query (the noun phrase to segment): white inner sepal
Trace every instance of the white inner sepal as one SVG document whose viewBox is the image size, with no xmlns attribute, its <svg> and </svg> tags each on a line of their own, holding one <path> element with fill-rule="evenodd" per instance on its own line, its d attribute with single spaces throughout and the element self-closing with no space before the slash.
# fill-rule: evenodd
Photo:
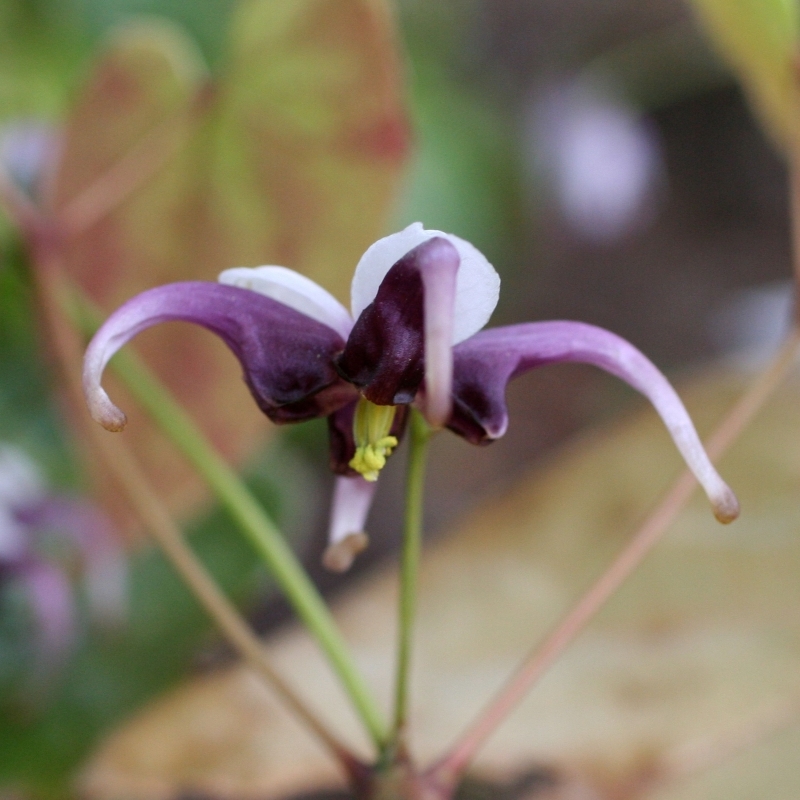
<svg viewBox="0 0 800 800">
<path fill-rule="evenodd" d="M 293 270 L 279 266 L 260 266 L 253 268 L 243 267 L 231 268 L 223 271 L 218 278 L 220 283 L 250 290 L 269 297 L 332 328 L 346 340 L 353 326 L 353 322 L 346 308 L 329 292 L 307 277 Z"/>
<path fill-rule="evenodd" d="M 468 242 L 454 235 L 435 230 L 425 230 L 422 223 L 416 222 L 399 232 L 380 239 L 368 248 L 357 265 L 351 287 L 351 305 L 354 320 L 374 300 L 381 283 L 391 267 L 412 249 L 434 237 L 444 237 L 455 246 L 461 260 L 456 281 L 455 319 L 453 330 L 453 345 L 467 339 L 486 325 L 499 299 L 500 277 L 484 255 Z"/>
<path fill-rule="evenodd" d="M 360 477 L 337 477 L 334 490 L 331 513 L 328 545 L 323 556 L 323 565 L 331 571 L 344 572 L 350 567 L 356 555 L 368 545 L 368 538 L 364 528 L 374 495 L 377 483 L 364 480 Z"/>
</svg>

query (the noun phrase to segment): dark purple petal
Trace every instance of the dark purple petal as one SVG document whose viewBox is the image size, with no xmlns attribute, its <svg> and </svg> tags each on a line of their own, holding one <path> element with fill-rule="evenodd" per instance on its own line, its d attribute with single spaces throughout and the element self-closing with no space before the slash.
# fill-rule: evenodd
<svg viewBox="0 0 800 800">
<path fill-rule="evenodd" d="M 261 410 L 275 422 L 292 422 L 324 415 L 346 403 L 353 395 L 352 388 L 345 385 L 334 369 L 333 359 L 344 347 L 344 341 L 338 333 L 324 324 L 257 292 L 210 282 L 184 282 L 157 287 L 134 297 L 114 312 L 97 332 L 87 350 L 84 365 L 84 388 L 92 417 L 111 430 L 119 430 L 125 425 L 125 416 L 110 400 L 100 384 L 103 369 L 114 353 L 141 331 L 162 322 L 183 321 L 200 325 L 215 333 L 226 343 L 242 364 L 245 380 Z"/>
<path fill-rule="evenodd" d="M 352 469 L 349 464 L 355 454 L 356 448 L 353 423 L 357 401 L 354 401 L 328 416 L 328 424 L 330 448 L 330 466 L 333 472 L 339 475 L 353 478 L 360 477 L 359 473 Z M 408 406 L 399 406 L 396 410 L 394 419 L 389 434 L 401 441 L 405 431 L 408 418 Z"/>
<path fill-rule="evenodd" d="M 434 390 L 436 411 L 442 416 L 442 409 L 448 410 L 453 306 L 455 295 L 455 278 L 460 260 L 456 248 L 443 237 L 435 237 L 414 248 L 396 263 L 385 276 L 372 303 L 364 309 L 356 321 L 344 351 L 337 363 L 340 374 L 359 388 L 367 399 L 378 405 L 407 404 L 413 401 L 425 377 L 425 318 L 441 317 L 441 325 L 437 325 L 433 342 L 427 342 L 436 349 L 432 361 L 439 375 L 428 376 Z M 430 307 L 426 314 L 426 294 L 430 294 L 429 301 Z"/>
<path fill-rule="evenodd" d="M 359 474 L 348 465 L 354 455 L 356 447 L 354 437 L 353 422 L 357 399 L 346 406 L 329 415 L 327 419 L 329 438 L 330 468 L 335 473 L 341 476 L 354 477 Z"/>
<path fill-rule="evenodd" d="M 705 490 L 720 521 L 729 522 L 738 515 L 738 502 L 709 461 L 686 410 L 671 385 L 658 369 L 638 350 L 619 336 L 597 327 L 578 322 L 555 321 L 516 325 L 482 331 L 454 348 L 454 409 L 447 426 L 473 443 L 481 443 L 501 437 L 507 428 L 507 410 L 505 402 L 505 389 L 509 380 L 530 369 L 553 362 L 581 362 L 595 365 L 625 381 L 646 396 L 658 411 L 684 458 Z"/>
</svg>

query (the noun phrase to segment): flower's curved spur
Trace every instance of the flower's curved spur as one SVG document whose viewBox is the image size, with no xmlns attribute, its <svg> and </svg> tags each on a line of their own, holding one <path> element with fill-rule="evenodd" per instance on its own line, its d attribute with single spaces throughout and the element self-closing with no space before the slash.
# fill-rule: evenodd
<svg viewBox="0 0 800 800">
<path fill-rule="evenodd" d="M 299 274 L 282 267 L 234 268 L 221 273 L 219 283 L 193 282 L 165 285 L 140 294 L 113 313 L 93 338 L 85 355 L 84 384 L 91 415 L 110 430 L 121 430 L 126 419 L 101 387 L 102 373 L 112 354 L 139 332 L 162 321 L 183 320 L 204 326 L 224 340 L 242 364 L 245 380 L 261 410 L 277 424 L 328 416 L 333 470 L 338 474 L 326 564 L 333 569 L 346 569 L 367 541 L 363 530 L 377 477 L 403 434 L 409 405 L 419 408 L 433 427 L 446 426 L 472 443 L 487 443 L 506 431 L 505 388 L 509 380 L 530 369 L 560 360 L 591 363 L 625 380 L 653 403 L 687 462 L 708 495 L 718 518 L 727 523 L 739 513 L 736 498 L 710 463 L 684 407 L 667 380 L 645 356 L 619 336 L 593 326 L 567 321 L 531 323 L 482 331 L 499 297 L 499 277 L 485 257 L 465 240 L 415 224 L 372 245 L 357 265 L 351 289 L 351 314 L 326 290 Z"/>
<path fill-rule="evenodd" d="M 715 470 L 704 449 L 686 409 L 668 380 L 638 349 L 617 335 L 596 326 L 573 321 L 548 321 L 514 325 L 482 331 L 455 348 L 454 408 L 448 427 L 474 444 L 490 443 L 505 433 L 508 421 L 504 390 L 509 381 L 530 369 L 556 362 L 576 362 L 594 365 L 623 380 L 647 397 L 661 417 L 681 454 L 708 496 L 718 520 L 724 523 L 732 522 L 739 514 L 739 506 L 735 495 Z"/>
<path fill-rule="evenodd" d="M 122 430 L 126 421 L 124 413 L 114 405 L 100 385 L 103 370 L 114 353 L 140 332 L 156 324 L 171 321 L 185 321 L 201 325 L 218 335 L 236 355 L 243 368 L 245 380 L 261 410 L 275 422 L 293 422 L 325 415 L 340 405 L 338 395 L 341 382 L 332 359 L 344 347 L 344 339 L 336 330 L 283 303 L 259 293 L 219 283 L 203 282 L 184 282 L 164 285 L 141 293 L 120 307 L 97 332 L 86 352 L 83 375 L 84 388 L 92 417 L 111 431 Z"/>
</svg>

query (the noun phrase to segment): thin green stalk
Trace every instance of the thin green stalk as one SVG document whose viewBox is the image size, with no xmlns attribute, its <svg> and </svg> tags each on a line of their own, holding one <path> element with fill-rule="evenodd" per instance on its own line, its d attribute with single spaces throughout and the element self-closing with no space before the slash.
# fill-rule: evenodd
<svg viewBox="0 0 800 800">
<path fill-rule="evenodd" d="M 385 746 L 387 739 L 385 724 L 373 697 L 353 661 L 349 650 L 320 594 L 273 522 L 236 473 L 219 455 L 193 421 L 164 386 L 131 350 L 124 350 L 113 358 L 110 365 L 122 380 L 134 397 L 209 484 L 220 502 L 228 511 L 266 564 L 301 620 L 312 634 L 333 668 L 375 744 L 380 750 Z M 79 329 L 90 335 L 98 328 L 99 315 L 89 300 L 75 289 L 75 295 L 66 309 Z"/>
<path fill-rule="evenodd" d="M 400 593 L 398 615 L 398 640 L 395 682 L 395 705 L 393 729 L 394 740 L 402 749 L 402 737 L 407 720 L 409 687 L 409 678 L 412 643 L 412 633 L 416 607 L 416 593 L 422 533 L 424 486 L 427 447 L 430 436 L 430 429 L 420 413 L 412 409 L 406 497 L 406 511 L 400 573 Z"/>
</svg>

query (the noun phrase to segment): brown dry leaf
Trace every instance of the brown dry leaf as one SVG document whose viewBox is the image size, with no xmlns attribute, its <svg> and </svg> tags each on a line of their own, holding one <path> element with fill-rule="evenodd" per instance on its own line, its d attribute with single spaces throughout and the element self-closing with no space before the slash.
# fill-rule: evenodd
<svg viewBox="0 0 800 800">
<path fill-rule="evenodd" d="M 213 82 L 204 75 L 197 55 L 178 29 L 150 20 L 127 25 L 112 38 L 93 71 L 69 121 L 52 203 L 63 219 L 87 220 L 95 203 L 113 196 L 120 186 L 141 184 L 124 201 L 66 244 L 66 267 L 107 313 L 141 290 L 170 281 L 215 278 L 223 268 L 278 263 L 308 274 L 344 299 L 355 264 L 366 247 L 384 232 L 409 147 L 400 67 L 388 4 L 382 0 L 250 0 L 240 4 L 234 17 L 222 76 Z M 225 347 L 201 330 L 179 325 L 145 333 L 138 342 L 144 357 L 177 395 L 226 457 L 237 462 L 263 440 L 266 424 L 241 381 L 240 368 Z M 146 461 L 155 484 L 175 502 L 196 495 L 196 482 L 154 429 L 137 417 L 129 442 Z M 121 388 L 112 385 L 112 395 L 124 409 L 134 407 Z"/>
<path fill-rule="evenodd" d="M 800 452 L 795 443 L 800 429 L 800 381 L 783 388 L 722 463 L 723 472 L 740 494 L 744 516 L 731 527 L 717 525 L 703 497 L 696 497 L 669 535 L 485 747 L 475 768 L 481 774 L 506 777 L 535 763 L 583 773 L 604 786 L 622 783 L 679 747 L 731 734 L 777 705 L 800 697 L 800 505 L 797 501 Z M 679 459 L 655 414 L 649 410 L 611 429 L 588 436 L 561 453 L 548 467 L 523 477 L 511 492 L 484 506 L 426 552 L 423 562 L 411 732 L 414 751 L 425 762 L 441 752 L 516 666 L 528 646 L 544 635 L 631 535 L 633 529 L 679 469 Z M 336 769 L 245 668 L 239 667 L 191 682 L 148 708 L 106 740 L 83 773 L 81 785 L 90 798 L 167 798 L 189 790 L 218 796 L 265 798 L 338 779 Z M 800 769 L 785 760 L 799 733 L 795 731 L 702 776 L 702 788 L 694 792 L 691 780 L 658 796 L 664 800 L 749 800 L 755 796 L 779 800 L 800 797 Z M 389 707 L 397 580 L 387 571 L 353 590 L 335 609 L 362 667 Z M 305 634 L 295 629 L 272 641 L 275 661 L 349 739 L 368 752 L 343 699 Z M 728 409 L 745 383 L 739 375 L 723 374 L 687 388 L 687 399 L 701 430 L 708 430 Z"/>
</svg>

